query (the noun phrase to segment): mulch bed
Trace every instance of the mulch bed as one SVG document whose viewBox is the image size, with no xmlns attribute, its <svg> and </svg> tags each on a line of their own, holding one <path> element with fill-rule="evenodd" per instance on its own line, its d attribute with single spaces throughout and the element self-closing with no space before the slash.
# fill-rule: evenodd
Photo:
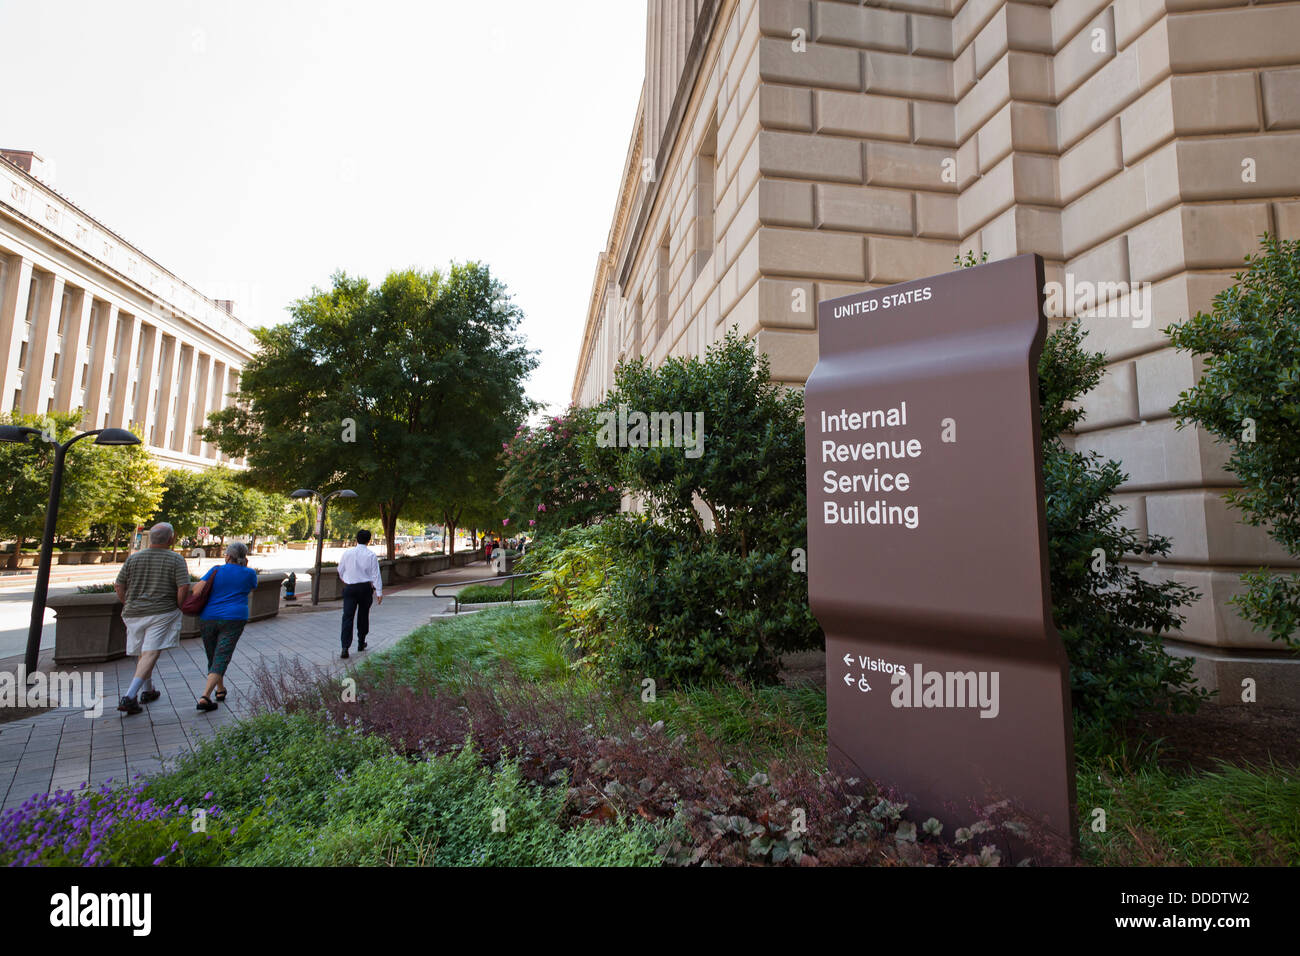
<svg viewBox="0 0 1300 956">
<path fill-rule="evenodd" d="M 1145 715 L 1137 719 L 1128 730 L 1128 738 L 1135 744 L 1159 741 L 1157 755 L 1163 766 L 1199 770 L 1213 770 L 1223 763 L 1241 767 L 1267 767 L 1271 764 L 1279 767 L 1300 768 L 1300 711 L 1259 705 L 1228 706 L 1207 704 L 1195 715 Z"/>
</svg>

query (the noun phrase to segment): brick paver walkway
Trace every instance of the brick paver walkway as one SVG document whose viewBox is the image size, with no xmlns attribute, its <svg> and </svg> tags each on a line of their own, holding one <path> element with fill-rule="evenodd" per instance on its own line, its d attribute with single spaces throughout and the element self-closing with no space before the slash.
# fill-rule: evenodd
<svg viewBox="0 0 1300 956">
<path fill-rule="evenodd" d="M 77 669 L 103 672 L 104 714 L 90 719 L 79 710 L 64 707 L 0 725 L 0 809 L 16 806 L 35 793 L 97 785 L 108 779 L 119 781 L 158 772 L 164 764 L 225 723 L 248 715 L 253 672 L 261 660 L 274 669 L 281 656 L 337 671 L 366 657 L 354 651 L 349 661 L 338 660 L 341 601 L 324 603 L 314 610 L 308 605 L 247 625 L 226 676 L 229 697 L 216 711 L 205 713 L 194 709 L 206 679 L 206 658 L 201 639 L 184 639 L 177 649 L 163 654 L 152 678 L 162 697 L 136 716 L 125 716 L 115 706 L 133 677 L 135 661 L 131 658 Z M 451 600 L 431 597 L 432 585 L 490 576 L 487 566 L 480 563 L 424 577 L 400 589 L 386 589 L 383 606 L 372 607 L 368 649 L 381 650 L 433 618 L 450 613 Z M 0 661 L 0 671 L 15 673 L 21 658 Z M 51 653 L 40 662 L 44 671 L 54 667 Z"/>
</svg>

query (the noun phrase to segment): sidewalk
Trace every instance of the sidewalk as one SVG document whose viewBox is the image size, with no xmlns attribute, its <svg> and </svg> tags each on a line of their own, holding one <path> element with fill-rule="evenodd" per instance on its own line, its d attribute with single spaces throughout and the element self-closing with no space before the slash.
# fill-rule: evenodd
<svg viewBox="0 0 1300 956">
<path fill-rule="evenodd" d="M 227 674 L 228 699 L 215 711 L 205 714 L 194 709 L 206 679 L 206 660 L 201 639 L 183 640 L 177 649 L 163 654 L 154 672 L 154 685 L 163 695 L 138 715 L 129 717 L 116 711 L 116 704 L 133 676 L 135 661 L 131 658 L 76 669 L 103 673 L 104 714 L 92 720 L 73 707 L 48 711 L 0 725 L 0 810 L 19 805 L 34 793 L 96 785 L 106 780 L 122 781 L 161 771 L 166 760 L 185 751 L 222 724 L 248 716 L 251 675 L 261 660 L 273 669 L 281 656 L 336 671 L 394 643 L 432 618 L 450 614 L 452 600 L 431 597 L 432 586 L 490 575 L 482 563 L 427 576 L 411 584 L 386 590 L 383 606 L 372 606 L 368 651 L 347 661 L 339 660 L 341 601 L 302 606 L 291 609 L 284 605 L 279 616 L 247 625 Z M 16 673 L 21 657 L 0 661 L 0 672 Z M 53 668 L 52 651 L 41 655 L 41 670 Z"/>
</svg>

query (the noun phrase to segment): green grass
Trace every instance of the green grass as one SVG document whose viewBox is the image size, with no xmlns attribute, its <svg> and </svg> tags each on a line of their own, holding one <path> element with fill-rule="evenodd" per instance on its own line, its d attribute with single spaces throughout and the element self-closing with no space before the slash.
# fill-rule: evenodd
<svg viewBox="0 0 1300 956">
<path fill-rule="evenodd" d="M 663 719 L 667 730 L 673 734 L 701 732 L 714 741 L 746 754 L 752 771 L 764 770 L 770 760 L 787 758 L 796 753 L 808 753 L 824 764 L 826 757 L 826 701 L 824 689 L 814 687 L 751 687 L 743 685 L 722 684 L 664 693 L 646 707 L 649 720 Z"/>
<path fill-rule="evenodd" d="M 1085 862 L 1101 865 L 1295 865 L 1300 862 L 1300 770 L 1280 768 L 1242 768 L 1225 764 L 1215 771 L 1180 771 L 1163 768 L 1153 760 L 1116 772 L 1089 761 L 1079 761 L 1077 772 L 1081 842 Z M 1093 831 L 1097 808 L 1105 811 L 1105 831 Z"/>
<path fill-rule="evenodd" d="M 502 585 L 486 584 L 469 585 L 461 589 L 458 594 L 461 605 L 470 604 L 509 602 L 511 598 L 510 585 L 507 583 Z M 528 590 L 528 581 L 515 581 L 514 596 L 515 601 L 532 599 L 533 595 Z"/>
<path fill-rule="evenodd" d="M 417 629 L 392 648 L 367 660 L 358 669 L 362 677 L 375 677 L 382 669 L 390 672 L 398 682 L 413 687 L 425 687 L 437 684 L 456 685 L 466 672 L 491 673 L 506 661 L 527 681 L 549 681 L 562 679 L 569 674 L 570 668 L 565 642 L 552 621 L 539 606 L 492 608 L 474 614 L 442 619 Z"/>
</svg>

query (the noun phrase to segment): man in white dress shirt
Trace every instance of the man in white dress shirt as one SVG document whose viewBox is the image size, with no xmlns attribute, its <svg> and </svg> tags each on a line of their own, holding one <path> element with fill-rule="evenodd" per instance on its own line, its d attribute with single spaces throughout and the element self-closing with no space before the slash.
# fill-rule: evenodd
<svg viewBox="0 0 1300 956">
<path fill-rule="evenodd" d="M 338 575 L 344 586 L 341 640 L 342 648 L 341 659 L 348 659 L 353 638 L 353 622 L 355 616 L 358 653 L 367 649 L 366 638 L 369 631 L 369 614 L 372 598 L 382 605 L 382 582 L 378 559 L 368 546 L 371 536 L 369 530 L 361 529 L 356 534 L 357 545 L 344 552 L 338 563 Z"/>
</svg>

